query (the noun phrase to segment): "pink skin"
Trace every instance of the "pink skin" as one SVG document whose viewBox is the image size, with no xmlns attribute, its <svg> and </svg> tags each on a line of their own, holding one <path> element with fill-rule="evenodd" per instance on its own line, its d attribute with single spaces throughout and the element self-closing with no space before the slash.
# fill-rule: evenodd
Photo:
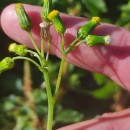
<svg viewBox="0 0 130 130">
<path fill-rule="evenodd" d="M 111 35 L 112 39 L 111 45 L 107 46 L 89 47 L 83 44 L 71 52 L 67 57 L 67 61 L 68 61 L 73 64 L 82 68 L 87 69 L 91 71 L 102 73 L 110 78 L 121 86 L 128 90 L 130 90 L 130 38 L 130 32 L 126 29 L 109 24 L 101 23 L 101 25 L 96 28 L 93 33 L 93 34 L 100 35 Z M 129 130 L 130 128 L 130 122 L 129 124 L 130 116 L 130 110 L 128 109 L 121 112 L 109 114 L 104 115 L 96 119 L 91 120 L 69 126 L 59 129 L 60 130 L 116 130 Z M 11 6 L 6 7 L 2 13 L 1 15 L 1 19 L 0 23 L 3 30 L 8 36 L 20 43 L 26 44 L 28 47 L 32 47 L 31 43 L 28 36 L 26 32 L 21 30 L 18 24 L 17 17 L 14 11 L 14 5 L 9 5 Z M 65 34 L 65 38 L 66 46 L 70 43 L 75 39 L 77 30 L 80 26 L 84 25 L 87 21 L 88 20 L 84 18 L 74 17 L 64 14 L 61 14 L 62 19 L 67 29 Z M 38 46 L 40 46 L 39 29 L 39 24 L 41 21 L 40 15 L 41 9 L 41 7 L 34 6 L 30 5 L 24 5 L 24 6 L 26 10 L 33 22 L 33 27 L 32 32 Z M 58 35 L 53 26 L 51 26 L 51 38 L 52 36 L 51 54 L 61 57 L 60 49 L 61 37 Z"/>
</svg>

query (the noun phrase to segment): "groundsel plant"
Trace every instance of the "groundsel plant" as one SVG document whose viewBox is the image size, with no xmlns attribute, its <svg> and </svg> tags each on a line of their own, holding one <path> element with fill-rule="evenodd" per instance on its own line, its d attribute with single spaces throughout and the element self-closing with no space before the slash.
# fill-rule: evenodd
<svg viewBox="0 0 130 130">
<path fill-rule="evenodd" d="M 16 13 L 18 18 L 19 24 L 22 30 L 27 32 L 32 43 L 34 50 L 32 50 L 28 49 L 25 45 L 21 45 L 14 43 L 10 44 L 8 49 L 10 53 L 11 52 L 15 53 L 17 56 L 10 58 L 12 57 L 7 57 L 3 59 L 0 63 L 0 73 L 1 73 L 12 68 L 13 68 L 14 65 L 16 60 L 27 60 L 34 64 L 43 75 L 48 99 L 48 114 L 46 130 L 52 130 L 53 124 L 53 116 L 54 108 L 58 94 L 59 89 L 61 81 L 63 67 L 67 54 L 71 52 L 74 49 L 81 44 L 85 44 L 90 47 L 92 46 L 103 45 L 109 45 L 111 41 L 111 37 L 109 35 L 105 36 L 99 36 L 93 35 L 91 34 L 94 29 L 99 25 L 101 24 L 101 19 L 98 17 L 92 17 L 92 19 L 83 26 L 78 29 L 77 31 L 77 35 L 76 39 L 65 48 L 65 43 L 64 36 L 66 29 L 66 28 L 60 17 L 60 13 L 59 11 L 54 9 L 53 7 L 52 0 L 44 0 L 43 3 L 43 8 L 41 14 L 42 22 L 39 24 L 41 41 L 41 47 L 39 48 L 38 49 L 37 44 L 34 39 L 31 32 L 32 27 L 32 23 L 30 19 L 25 10 L 23 5 L 19 3 L 15 4 L 15 5 L 14 9 Z M 54 92 L 54 94 L 51 89 L 51 85 L 49 77 L 49 73 L 48 66 L 49 56 L 51 45 L 50 26 L 54 26 L 56 31 L 60 35 L 62 40 L 61 41 L 60 47 L 61 53 L 62 54 L 60 67 Z M 35 61 L 29 57 L 27 57 L 27 53 L 34 57 L 35 57 L 39 60 Z M 45 55 L 44 51 L 44 46 L 45 42 L 47 45 L 47 50 Z"/>
</svg>

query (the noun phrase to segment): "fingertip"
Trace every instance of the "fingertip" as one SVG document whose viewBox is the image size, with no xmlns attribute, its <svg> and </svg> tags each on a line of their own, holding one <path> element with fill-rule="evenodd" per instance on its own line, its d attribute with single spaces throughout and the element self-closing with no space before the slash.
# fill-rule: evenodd
<svg viewBox="0 0 130 130">
<path fill-rule="evenodd" d="M 15 17 L 14 16 L 14 11 L 12 10 L 13 6 L 13 4 L 10 5 L 4 8 L 1 14 L 1 19 L 0 20 L 3 31 L 7 32 L 6 31 L 6 27 L 7 28 L 9 27 L 7 26 L 10 21 L 11 20 L 13 19 L 9 19 Z M 12 16 L 13 16 L 14 17 L 12 17 Z"/>
</svg>

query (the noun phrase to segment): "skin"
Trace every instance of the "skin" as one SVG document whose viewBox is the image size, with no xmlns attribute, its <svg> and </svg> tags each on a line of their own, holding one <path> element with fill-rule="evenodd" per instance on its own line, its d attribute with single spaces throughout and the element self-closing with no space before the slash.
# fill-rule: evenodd
<svg viewBox="0 0 130 130">
<path fill-rule="evenodd" d="M 129 91 L 130 89 L 130 53 L 130 34 L 129 30 L 109 24 L 104 23 L 100 23 L 102 24 L 96 28 L 93 32 L 93 34 L 100 35 L 111 35 L 111 42 L 109 46 L 103 46 L 89 47 L 84 44 L 81 45 L 71 52 L 67 57 L 67 61 L 75 65 L 85 69 L 88 70 L 101 73 L 109 77 L 115 82 L 121 86 Z M 130 116 L 130 109 L 129 109 L 114 113 L 109 113 L 102 115 L 102 116 L 92 120 L 86 121 L 68 126 L 57 130 L 115 130 L 129 130 L 130 128 L 130 122 L 129 124 Z M 26 32 L 21 30 L 18 23 L 17 17 L 14 11 L 14 5 L 10 5 L 4 9 L 1 15 L 1 27 L 6 34 L 11 38 L 15 40 L 20 43 L 22 43 L 26 45 L 31 48 L 32 46 L 28 36 Z M 84 18 L 77 17 L 73 17 L 65 14 L 61 14 L 61 17 L 67 29 L 65 35 L 65 40 L 66 46 L 75 39 L 77 30 L 80 26 L 84 25 L 88 20 Z M 33 22 L 33 27 L 32 32 L 38 46 L 40 46 L 39 29 L 39 24 L 41 21 L 40 15 L 41 11 L 41 7 L 34 6 L 30 5 L 24 5 L 24 6 L 26 10 Z M 51 48 L 51 54 L 61 57 L 60 49 L 61 37 L 58 35 L 53 26 L 51 26 L 51 35 L 52 39 Z M 45 49 L 46 51 L 46 46 Z"/>
</svg>

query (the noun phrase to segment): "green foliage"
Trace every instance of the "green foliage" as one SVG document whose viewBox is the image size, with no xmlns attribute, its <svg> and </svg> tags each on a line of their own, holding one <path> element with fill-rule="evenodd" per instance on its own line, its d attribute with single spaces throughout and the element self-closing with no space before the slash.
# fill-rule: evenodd
<svg viewBox="0 0 130 130">
<path fill-rule="evenodd" d="M 106 4 L 104 0 L 82 0 L 82 1 L 87 9 L 89 10 L 91 14 L 97 16 L 101 14 L 102 13 L 106 13 L 107 11 L 107 9 Z"/>
<path fill-rule="evenodd" d="M 27 0 L 29 1 L 25 0 L 17 0 L 17 2 L 22 3 L 30 4 L 35 5 L 42 5 L 43 1 L 44 0 Z"/>
<path fill-rule="evenodd" d="M 8 123 L 12 125 L 13 130 L 35 130 L 34 127 L 34 118 L 38 119 L 39 121 L 42 120 L 46 119 L 47 113 L 47 97 L 46 93 L 44 89 L 38 89 L 40 88 L 36 89 L 32 92 L 33 102 L 29 106 L 28 102 L 24 102 L 25 98 L 23 97 L 12 95 L 8 96 L 8 97 L 3 99 L 3 100 L 0 104 L 0 111 L 4 113 L 0 115 L 2 117 L 3 117 L 1 121 L 0 119 L 0 124 L 2 124 L 3 120 L 5 120 L 14 119 Z M 62 107 L 63 106 L 57 104 L 56 107 L 55 114 L 55 118 L 54 122 L 55 124 L 59 122 L 70 123 L 78 122 L 79 121 L 83 119 L 83 114 L 75 110 L 70 109 L 66 109 Z M 9 125 L 3 125 L 5 126 L 1 126 L 2 129 L 7 130 Z M 42 125 L 38 127 L 37 130 L 41 130 L 42 126 Z M 6 120 L 5 124 L 7 123 L 7 121 Z M 31 106 L 34 105 L 33 107 Z"/>
<path fill-rule="evenodd" d="M 0 4 L 0 10 L 4 8 L 6 6 L 13 3 L 23 3 L 35 5 L 42 5 L 43 1 L 44 0 L 3 0 L 5 1 L 1 1 Z"/>
<path fill-rule="evenodd" d="M 74 110 L 67 109 L 63 109 L 63 107 L 60 111 L 59 110 L 55 119 L 56 122 L 70 123 L 75 123 L 81 121 L 83 118 L 83 114 L 80 113 Z"/>
<path fill-rule="evenodd" d="M 112 81 L 110 80 L 106 77 L 100 74 L 93 73 L 94 78 L 96 81 L 99 87 L 96 89 L 92 91 L 87 92 L 89 93 L 97 99 L 103 100 L 112 98 L 115 93 L 120 90 L 118 85 Z"/>
<path fill-rule="evenodd" d="M 129 24 L 130 18 L 129 14 L 130 12 L 130 1 L 128 0 L 128 3 L 121 6 L 120 7 L 121 12 L 120 17 L 117 21 L 116 24 L 120 26 L 125 26 L 123 27 L 129 28 L 130 26 L 130 22 Z"/>
</svg>

